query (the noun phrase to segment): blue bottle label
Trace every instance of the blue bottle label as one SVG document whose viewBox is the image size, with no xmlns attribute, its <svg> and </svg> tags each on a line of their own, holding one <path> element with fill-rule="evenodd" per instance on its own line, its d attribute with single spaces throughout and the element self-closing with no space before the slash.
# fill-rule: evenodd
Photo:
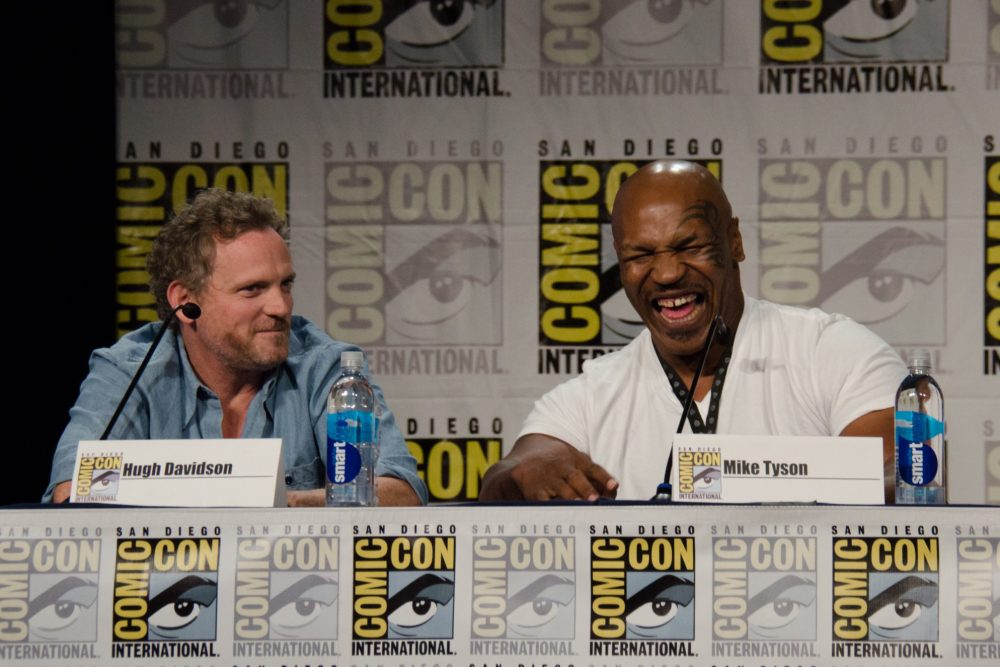
<svg viewBox="0 0 1000 667">
<path fill-rule="evenodd" d="M 896 440 L 898 463 L 897 475 L 906 483 L 915 486 L 924 486 L 929 484 L 935 479 L 939 466 L 938 456 L 934 449 L 924 442 L 944 433 L 944 422 L 924 413 L 909 411 L 896 412 Z"/>
<path fill-rule="evenodd" d="M 327 477 L 333 484 L 346 484 L 354 481 L 361 469 L 361 456 L 357 447 L 352 444 L 339 441 L 332 441 L 328 444 L 327 467 Z"/>
<path fill-rule="evenodd" d="M 361 455 L 356 443 L 373 442 L 374 420 L 372 413 L 358 411 L 345 411 L 328 414 L 327 427 L 327 477 L 333 484 L 344 484 L 352 482 L 358 475 L 362 466 Z"/>
</svg>

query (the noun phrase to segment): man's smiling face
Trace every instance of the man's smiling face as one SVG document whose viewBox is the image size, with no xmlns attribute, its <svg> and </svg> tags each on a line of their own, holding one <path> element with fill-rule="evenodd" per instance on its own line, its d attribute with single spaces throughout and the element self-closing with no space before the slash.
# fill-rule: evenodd
<svg viewBox="0 0 1000 667">
<path fill-rule="evenodd" d="M 737 263 L 745 259 L 738 224 L 717 180 L 706 170 L 689 162 L 651 164 L 632 176 L 622 187 L 614 204 L 613 229 L 623 289 L 650 332 L 658 355 L 667 360 L 692 356 L 701 352 L 713 319 L 721 312 L 729 325 L 725 309 L 732 310 L 741 300 Z"/>
</svg>

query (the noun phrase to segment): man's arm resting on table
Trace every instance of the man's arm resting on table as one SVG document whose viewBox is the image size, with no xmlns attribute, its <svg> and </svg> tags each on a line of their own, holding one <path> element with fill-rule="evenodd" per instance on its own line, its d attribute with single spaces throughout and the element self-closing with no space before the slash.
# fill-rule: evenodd
<svg viewBox="0 0 1000 667">
<path fill-rule="evenodd" d="M 527 434 L 518 439 L 510 453 L 503 459 L 492 466 L 485 475 L 479 499 L 483 501 L 518 500 L 580 499 L 595 500 L 601 496 L 615 498 L 619 484 L 604 468 L 592 461 L 590 457 L 562 440 L 543 434 Z"/>
<path fill-rule="evenodd" d="M 895 486 L 895 452 L 894 411 L 892 407 L 864 414 L 846 426 L 840 434 L 842 436 L 869 436 L 882 438 L 883 444 L 884 483 L 886 504 L 894 502 Z"/>
<path fill-rule="evenodd" d="M 376 492 L 379 506 L 418 506 L 422 504 L 418 495 L 406 481 L 391 476 L 378 476 L 376 480 Z M 325 489 L 316 489 L 303 491 L 287 491 L 288 507 L 325 507 Z"/>
</svg>

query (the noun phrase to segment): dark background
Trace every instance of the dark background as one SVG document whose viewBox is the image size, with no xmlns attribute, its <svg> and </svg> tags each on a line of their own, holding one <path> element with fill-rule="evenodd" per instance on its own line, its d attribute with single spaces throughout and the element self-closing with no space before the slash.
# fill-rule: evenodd
<svg viewBox="0 0 1000 667">
<path fill-rule="evenodd" d="M 8 117 L 6 139 L 13 148 L 13 159 L 8 161 L 5 222 L 8 286 L 4 300 L 6 356 L 13 362 L 5 384 L 11 399 L 6 407 L 5 483 L 0 485 L 0 505 L 38 501 L 48 482 L 51 456 L 87 368 L 89 351 L 114 342 L 114 181 L 116 114 L 114 67 L 113 2 L 15 2 L 6 12 L 4 107 Z"/>
</svg>

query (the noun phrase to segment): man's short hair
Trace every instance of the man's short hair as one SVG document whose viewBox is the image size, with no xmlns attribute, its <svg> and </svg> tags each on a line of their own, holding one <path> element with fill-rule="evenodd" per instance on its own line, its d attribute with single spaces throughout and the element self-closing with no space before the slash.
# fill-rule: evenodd
<svg viewBox="0 0 1000 667">
<path fill-rule="evenodd" d="M 154 241 L 146 263 L 150 277 L 150 289 L 155 298 L 158 317 L 165 322 L 172 310 L 167 298 L 167 289 L 172 282 L 179 281 L 191 291 L 197 293 L 201 291 L 214 268 L 216 241 L 231 241 L 247 231 L 272 229 L 287 240 L 287 222 L 279 216 L 272 201 L 244 193 L 234 192 L 210 187 L 200 192 L 165 225 Z"/>
</svg>

